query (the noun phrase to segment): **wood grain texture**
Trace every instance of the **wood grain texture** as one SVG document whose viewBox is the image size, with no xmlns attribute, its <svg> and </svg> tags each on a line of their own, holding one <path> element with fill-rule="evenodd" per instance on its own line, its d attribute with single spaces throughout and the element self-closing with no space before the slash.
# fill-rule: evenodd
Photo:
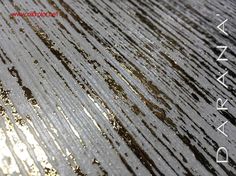
<svg viewBox="0 0 236 176">
<path fill-rule="evenodd" d="M 123 0 L 119 1 L 113 0 L 0 0 L 0 167 L 0 175 L 122 175 L 126 176 L 130 175 L 203 176 L 236 176 L 236 128 L 236 102 L 235 79 L 236 55 L 235 50 L 236 40 L 236 4 L 235 0 Z M 58 17 L 11 17 L 9 13 L 36 11 L 60 12 Z M 229 151 L 229 162 L 224 164 L 216 164 L 216 150 L 223 145 Z M 228 111 L 216 111 L 216 98 L 228 99 Z M 223 55 L 229 62 L 216 62 L 220 52 L 216 45 L 227 45 L 228 49 Z M 222 35 L 216 27 L 227 17 L 228 21 L 225 26 L 229 36 Z M 228 74 L 225 79 L 228 89 L 215 80 L 228 69 Z M 221 134 L 217 129 L 224 121 L 229 121 L 225 127 L 228 137 Z M 222 14 L 218 18 L 215 14 Z"/>
</svg>

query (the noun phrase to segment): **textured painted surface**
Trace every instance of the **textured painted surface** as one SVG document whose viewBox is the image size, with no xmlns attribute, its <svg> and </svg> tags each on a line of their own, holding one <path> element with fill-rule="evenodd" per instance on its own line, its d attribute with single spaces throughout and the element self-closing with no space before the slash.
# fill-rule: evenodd
<svg viewBox="0 0 236 176">
<path fill-rule="evenodd" d="M 58 175 L 164 175 L 168 176 L 181 175 L 210 175 L 231 176 L 236 175 L 236 132 L 235 125 L 236 105 L 235 101 L 236 31 L 236 2 L 232 0 L 159 0 L 124 0 L 120 1 L 96 0 L 0 0 L 0 150 L 0 175 Z M 10 13 L 21 11 L 26 12 L 33 11 L 58 11 L 60 15 L 54 18 L 38 17 L 9 17 Z M 215 160 L 216 151 L 221 146 L 226 146 L 229 152 L 229 164 L 217 164 Z M 217 111 L 215 105 L 217 97 L 229 99 L 227 112 Z M 230 60 L 222 63 L 215 61 L 220 53 L 216 45 L 226 45 L 230 48 L 223 55 Z M 226 70 L 230 70 L 225 82 L 230 86 L 227 90 L 215 79 Z M 216 27 L 224 18 L 229 18 L 226 26 L 229 36 L 222 35 Z M 228 123 L 225 128 L 228 138 L 217 131 L 217 127 L 228 119 Z M 222 14 L 221 18 L 215 15 Z"/>
</svg>

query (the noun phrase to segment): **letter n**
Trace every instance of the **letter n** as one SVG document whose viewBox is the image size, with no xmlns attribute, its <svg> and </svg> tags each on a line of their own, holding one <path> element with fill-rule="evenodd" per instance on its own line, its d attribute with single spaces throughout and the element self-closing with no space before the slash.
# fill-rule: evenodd
<svg viewBox="0 0 236 176">
<path fill-rule="evenodd" d="M 221 58 L 226 50 L 227 48 L 227 46 L 217 46 L 217 48 L 222 49 L 223 49 L 223 50 L 219 56 L 217 60 L 218 61 L 228 61 L 228 59 L 224 58 L 226 59 L 223 59 Z"/>
</svg>

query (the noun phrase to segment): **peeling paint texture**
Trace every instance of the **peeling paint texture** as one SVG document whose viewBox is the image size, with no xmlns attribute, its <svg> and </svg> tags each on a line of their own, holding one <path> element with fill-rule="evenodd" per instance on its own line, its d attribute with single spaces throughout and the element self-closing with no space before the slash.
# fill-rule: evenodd
<svg viewBox="0 0 236 176">
<path fill-rule="evenodd" d="M 73 176 L 97 175 L 182 176 L 236 176 L 236 93 L 235 89 L 236 85 L 236 0 L 93 0 L 0 0 L 0 176 L 7 175 L 51 175 Z M 59 15 L 53 17 L 31 16 L 10 16 L 12 12 L 54 12 Z M 219 147 L 226 147 L 229 158 L 228 163 L 216 163 L 216 153 Z M 218 98 L 227 99 L 227 111 L 217 111 L 216 102 Z M 219 45 L 228 47 L 222 57 L 229 60 L 220 63 L 217 59 L 221 52 Z M 228 19 L 224 26 L 229 36 L 225 35 L 216 28 L 224 19 Z M 225 82 L 228 88 L 220 84 L 216 79 L 226 71 Z M 228 137 L 224 136 L 217 128 L 227 120 L 224 130 Z"/>
</svg>

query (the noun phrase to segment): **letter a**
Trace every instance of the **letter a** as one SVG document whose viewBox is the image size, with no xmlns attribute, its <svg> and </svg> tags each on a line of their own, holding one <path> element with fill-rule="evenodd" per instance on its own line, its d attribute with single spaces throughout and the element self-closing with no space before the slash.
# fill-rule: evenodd
<svg viewBox="0 0 236 176">
<path fill-rule="evenodd" d="M 224 132 L 224 128 L 225 124 L 229 121 L 226 121 L 218 127 L 217 130 L 221 132 L 224 136 L 228 137 L 228 135 Z M 221 129 L 222 127 L 222 131 Z"/>
<path fill-rule="evenodd" d="M 225 32 L 225 28 L 224 23 L 227 22 L 228 19 L 226 19 L 226 20 L 222 22 L 222 23 L 217 26 L 217 28 L 227 36 L 229 35 Z"/>
<path fill-rule="evenodd" d="M 217 79 L 217 81 L 223 85 L 223 86 L 227 88 L 229 87 L 225 84 L 224 77 L 227 73 L 228 75 L 228 71 L 226 72 Z M 221 80 L 222 78 L 222 82 Z"/>
</svg>

